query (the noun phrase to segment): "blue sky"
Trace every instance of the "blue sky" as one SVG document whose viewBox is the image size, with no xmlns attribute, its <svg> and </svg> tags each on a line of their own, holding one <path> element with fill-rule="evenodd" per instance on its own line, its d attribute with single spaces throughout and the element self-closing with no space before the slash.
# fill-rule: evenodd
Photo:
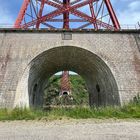
<svg viewBox="0 0 140 140">
<path fill-rule="evenodd" d="M 111 0 L 112 3 L 118 17 L 120 24 L 137 24 L 138 21 L 140 21 L 140 0 Z M 0 24 L 6 25 L 12 25 L 14 22 L 17 16 L 20 9 L 21 5 L 23 1 L 24 0 L 0 0 Z"/>
</svg>

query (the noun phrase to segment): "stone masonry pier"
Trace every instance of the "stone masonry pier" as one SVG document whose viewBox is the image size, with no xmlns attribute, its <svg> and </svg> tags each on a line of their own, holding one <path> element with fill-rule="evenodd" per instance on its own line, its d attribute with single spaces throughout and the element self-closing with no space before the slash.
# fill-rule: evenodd
<svg viewBox="0 0 140 140">
<path fill-rule="evenodd" d="M 86 83 L 89 93 L 89 97 L 90 105 L 104 106 L 109 105 L 121 105 L 129 101 L 139 93 L 140 93 L 140 30 L 110 31 L 105 31 L 83 30 L 79 31 L 51 30 L 24 30 L 2 29 L 0 31 L 0 107 L 12 108 L 16 106 L 20 106 L 35 107 L 42 106 L 43 100 L 43 92 L 48 79 L 54 74 L 59 71 L 66 70 L 73 71 L 82 76 Z"/>
</svg>

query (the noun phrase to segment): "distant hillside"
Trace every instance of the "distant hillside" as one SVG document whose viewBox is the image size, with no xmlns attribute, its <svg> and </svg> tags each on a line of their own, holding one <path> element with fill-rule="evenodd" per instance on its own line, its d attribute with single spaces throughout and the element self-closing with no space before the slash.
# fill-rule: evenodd
<svg viewBox="0 0 140 140">
<path fill-rule="evenodd" d="M 44 93 L 45 91 L 44 102 L 44 106 L 54 105 L 52 106 L 61 105 L 88 105 L 89 100 L 88 93 L 86 88 L 85 81 L 80 77 L 82 76 L 76 75 L 70 75 L 71 90 L 72 96 L 72 100 L 70 96 L 66 95 L 64 95 L 64 96 L 60 98 L 59 94 L 60 92 L 60 83 L 61 77 L 59 76 L 54 75 L 54 76 L 50 78 L 48 85 L 47 84 L 45 89 Z"/>
</svg>

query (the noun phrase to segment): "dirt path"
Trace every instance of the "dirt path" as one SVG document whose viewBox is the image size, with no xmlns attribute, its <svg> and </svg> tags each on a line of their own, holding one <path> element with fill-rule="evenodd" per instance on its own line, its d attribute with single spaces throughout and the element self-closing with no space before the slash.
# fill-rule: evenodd
<svg viewBox="0 0 140 140">
<path fill-rule="evenodd" d="M 140 140 L 140 121 L 116 121 L 108 120 L 104 121 L 90 120 L 72 120 L 68 121 L 55 121 L 51 122 L 35 121 L 24 121 L 4 122 L 0 122 L 0 140 Z"/>
</svg>

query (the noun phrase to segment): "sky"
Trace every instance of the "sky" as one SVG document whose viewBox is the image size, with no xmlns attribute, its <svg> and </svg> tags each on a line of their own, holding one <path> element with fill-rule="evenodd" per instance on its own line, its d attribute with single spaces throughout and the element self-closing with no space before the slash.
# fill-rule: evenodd
<svg viewBox="0 0 140 140">
<path fill-rule="evenodd" d="M 140 22 L 140 0 L 111 0 L 113 6 L 119 21 L 121 25 L 127 24 L 130 25 L 130 24 L 135 25 L 139 22 L 138 21 Z M 0 0 L 0 25 L 13 25 L 14 21 L 15 21 L 19 11 L 22 4 L 23 0 Z"/>
</svg>

